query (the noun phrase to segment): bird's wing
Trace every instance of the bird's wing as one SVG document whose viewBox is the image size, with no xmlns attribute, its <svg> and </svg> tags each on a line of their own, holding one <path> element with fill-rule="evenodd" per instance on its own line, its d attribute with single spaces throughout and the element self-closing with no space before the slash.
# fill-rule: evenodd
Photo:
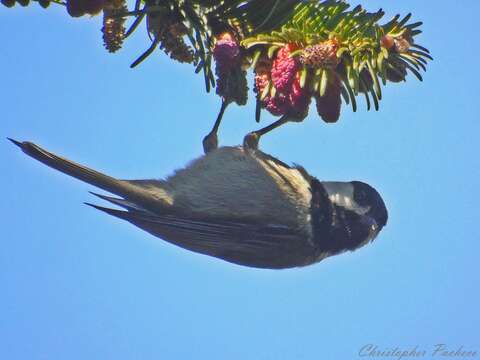
<svg viewBox="0 0 480 360">
<path fill-rule="evenodd" d="M 265 225 L 256 225 L 249 223 L 235 222 L 216 219 L 193 219 L 181 218 L 170 215 L 160 215 L 146 212 L 132 204 L 121 199 L 112 198 L 100 195 L 100 197 L 128 210 L 124 211 L 88 204 L 97 209 L 127 221 L 144 230 L 173 244 L 192 251 L 220 258 L 233 263 L 254 267 L 269 268 L 283 268 L 299 266 L 303 265 L 312 254 L 313 249 L 306 239 L 293 230 L 287 227 L 273 224 Z"/>
</svg>

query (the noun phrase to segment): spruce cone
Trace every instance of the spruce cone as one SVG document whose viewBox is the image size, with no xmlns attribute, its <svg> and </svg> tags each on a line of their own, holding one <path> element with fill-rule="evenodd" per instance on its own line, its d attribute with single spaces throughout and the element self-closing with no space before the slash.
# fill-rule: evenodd
<svg viewBox="0 0 480 360">
<path fill-rule="evenodd" d="M 299 71 L 296 75 L 291 87 L 289 97 L 289 101 L 290 105 L 289 114 L 296 118 L 304 119 L 308 114 L 308 109 L 310 104 L 311 96 L 307 88 L 301 88 L 300 83 L 300 74 Z"/>
<path fill-rule="evenodd" d="M 272 61 L 265 56 L 261 56 L 257 62 L 257 63 L 254 70 L 256 75 L 261 75 L 268 74 L 270 77 L 270 74 L 272 66 Z"/>
<path fill-rule="evenodd" d="M 49 0 L 38 0 L 40 6 L 45 9 L 49 7 L 51 1 Z"/>
<path fill-rule="evenodd" d="M 194 59 L 194 54 L 192 48 L 185 43 L 183 36 L 187 34 L 188 30 L 180 18 L 168 13 L 152 13 L 147 15 L 147 26 L 149 33 L 156 37 L 160 37 L 160 48 L 172 59 L 182 63 L 192 63 Z"/>
<path fill-rule="evenodd" d="M 178 22 L 170 25 L 169 30 L 172 36 L 178 37 L 182 37 L 188 34 L 188 29 L 183 22 Z"/>
<path fill-rule="evenodd" d="M 406 65 L 399 63 L 388 64 L 390 63 L 386 64 L 386 79 L 391 82 L 398 83 L 404 81 L 407 75 Z"/>
<path fill-rule="evenodd" d="M 240 68 L 236 68 L 227 75 L 219 77 L 217 81 L 216 93 L 227 101 L 231 102 L 235 102 L 239 105 L 244 105 L 247 103 L 248 95 L 248 86 L 246 77 L 247 73 Z"/>
<path fill-rule="evenodd" d="M 255 68 L 255 86 L 254 90 L 257 94 L 257 96 L 259 99 L 265 89 L 271 81 L 271 76 L 272 62 L 268 58 L 264 57 L 260 58 Z M 279 116 L 285 114 L 287 109 L 286 96 L 280 93 L 276 97 L 272 97 L 268 94 L 262 101 L 263 107 L 267 109 L 271 114 L 275 116 Z"/>
<path fill-rule="evenodd" d="M 325 95 L 321 97 L 317 94 L 315 95 L 317 111 L 320 116 L 324 121 L 328 123 L 332 123 L 336 122 L 339 118 L 341 109 L 341 83 L 339 77 L 335 76 L 332 83 L 328 84 Z"/>
<path fill-rule="evenodd" d="M 190 46 L 187 45 L 184 40 L 183 37 L 174 35 L 171 31 L 167 31 L 162 38 L 160 48 L 172 59 L 182 63 L 192 63 L 194 59 L 193 52 Z"/>
<path fill-rule="evenodd" d="M 270 80 L 270 78 L 268 74 L 267 73 L 263 73 L 261 74 L 256 74 L 255 77 L 255 86 L 254 90 L 257 94 L 261 95 L 261 94 L 267 85 Z"/>
<path fill-rule="evenodd" d="M 382 37 L 380 42 L 381 46 L 387 49 L 388 50 L 392 48 L 395 44 L 394 39 L 393 37 L 389 35 L 386 35 Z"/>
<path fill-rule="evenodd" d="M 247 87 L 246 72 L 241 69 L 242 61 L 239 44 L 231 34 L 227 33 L 222 33 L 216 40 L 213 50 L 213 56 L 216 63 L 216 67 L 215 71 L 217 76 L 217 84 L 216 93 L 227 101 L 233 101 L 240 105 L 245 105 L 247 101 L 248 85 Z"/>
<path fill-rule="evenodd" d="M 307 116 L 311 97 L 308 93 L 305 88 L 301 88 L 298 79 L 295 79 L 291 86 L 288 93 L 278 93 L 275 97 L 267 96 L 263 102 L 265 108 L 274 116 L 288 115 L 295 119 L 301 121 Z"/>
<path fill-rule="evenodd" d="M 237 41 L 229 33 L 225 33 L 220 35 L 215 44 L 213 50 L 213 56 L 216 62 L 216 69 L 217 75 L 222 74 L 226 74 L 232 69 L 238 66 L 240 59 L 240 48 Z"/>
<path fill-rule="evenodd" d="M 284 92 L 277 91 L 275 96 L 268 95 L 262 100 L 262 104 L 273 116 L 279 116 L 287 114 L 296 119 L 303 119 L 307 115 L 310 102 L 310 94 L 306 88 L 301 88 L 300 83 L 300 73 L 298 72 L 293 74 L 293 78 L 288 88 L 286 88 Z M 271 71 L 272 67 L 272 62 L 265 58 L 259 60 L 255 69 L 255 91 L 257 94 L 257 98 L 261 96 L 265 89 L 272 80 L 272 75 Z"/>
<path fill-rule="evenodd" d="M 1 3 L 8 8 L 10 8 L 14 6 L 16 2 L 15 0 L 1 0 Z"/>
<path fill-rule="evenodd" d="M 289 107 L 288 106 L 288 100 L 286 96 L 282 94 L 278 94 L 277 96 L 273 97 L 266 97 L 264 101 L 264 105 L 265 107 L 272 115 L 277 116 L 281 116 L 287 113 Z"/>
<path fill-rule="evenodd" d="M 113 53 L 120 49 L 122 46 L 125 34 L 125 29 L 124 25 L 125 21 L 125 18 L 119 18 L 111 17 L 119 13 L 128 11 L 125 1 L 112 1 L 110 0 L 106 2 L 104 11 L 103 20 L 103 26 L 101 30 L 103 34 L 104 45 L 107 50 L 111 53 Z"/>
<path fill-rule="evenodd" d="M 90 15 L 96 15 L 102 11 L 106 2 L 103 0 L 83 0 L 83 5 L 86 13 Z"/>
<path fill-rule="evenodd" d="M 68 14 L 72 17 L 80 17 L 86 14 L 85 6 L 83 1 L 81 0 L 67 0 L 66 3 L 66 7 Z"/>
<path fill-rule="evenodd" d="M 389 50 L 392 49 L 399 53 L 404 53 L 408 51 L 411 46 L 411 44 L 413 40 L 408 34 L 400 36 L 394 37 L 390 35 L 386 35 L 382 37 L 381 42 L 380 41 L 381 46 Z"/>
<path fill-rule="evenodd" d="M 409 41 L 405 38 L 402 36 L 401 36 L 394 39 L 394 46 L 395 50 L 399 53 L 404 53 L 408 51 L 411 45 Z"/>
<path fill-rule="evenodd" d="M 271 72 L 271 76 L 273 83 L 275 87 L 278 91 L 283 92 L 288 91 L 292 84 L 295 78 L 295 74 L 296 74 L 299 67 L 299 63 L 298 59 L 290 56 L 293 51 L 298 50 L 294 44 L 287 44 L 277 52 L 276 58 L 273 62 Z"/>
<path fill-rule="evenodd" d="M 300 61 L 305 65 L 306 65 L 318 68 L 325 68 L 332 69 L 336 68 L 340 60 L 337 56 L 337 52 L 339 47 L 337 40 L 331 39 L 322 42 L 316 45 L 306 47 L 303 52 L 302 56 L 300 57 Z"/>
</svg>

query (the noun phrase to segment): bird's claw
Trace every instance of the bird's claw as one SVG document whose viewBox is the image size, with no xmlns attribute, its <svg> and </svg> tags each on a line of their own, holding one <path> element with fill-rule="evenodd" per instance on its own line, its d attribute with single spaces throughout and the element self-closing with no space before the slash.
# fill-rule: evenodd
<svg viewBox="0 0 480 360">
<path fill-rule="evenodd" d="M 218 137 L 216 133 L 210 133 L 206 136 L 205 136 L 202 143 L 203 143 L 203 147 L 205 154 L 207 154 L 212 151 L 218 148 Z"/>
<path fill-rule="evenodd" d="M 244 148 L 255 150 L 257 150 L 260 138 L 260 135 L 256 132 L 250 132 L 244 137 L 243 144 Z"/>
</svg>

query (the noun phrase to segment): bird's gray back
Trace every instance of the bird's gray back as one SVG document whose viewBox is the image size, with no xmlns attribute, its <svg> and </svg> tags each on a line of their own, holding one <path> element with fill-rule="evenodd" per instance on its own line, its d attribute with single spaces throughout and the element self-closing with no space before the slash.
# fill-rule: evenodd
<svg viewBox="0 0 480 360">
<path fill-rule="evenodd" d="M 174 208 L 193 212 L 199 215 L 206 214 L 220 218 L 227 216 L 232 219 L 244 220 L 249 218 L 264 222 L 295 226 L 299 224 L 306 224 L 308 220 L 311 195 L 309 189 L 309 183 L 297 169 L 289 167 L 277 160 L 259 151 L 247 151 L 240 147 L 222 147 L 190 163 L 186 168 L 177 171 L 164 182 L 165 189 L 173 201 Z"/>
</svg>

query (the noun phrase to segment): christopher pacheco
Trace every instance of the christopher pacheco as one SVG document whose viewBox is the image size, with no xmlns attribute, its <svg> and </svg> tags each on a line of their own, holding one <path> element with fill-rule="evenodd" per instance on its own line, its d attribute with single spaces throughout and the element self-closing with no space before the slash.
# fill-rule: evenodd
<svg viewBox="0 0 480 360">
<path fill-rule="evenodd" d="M 467 359 L 473 359 L 480 358 L 480 353 L 476 350 L 468 349 L 462 345 L 454 347 L 441 343 L 428 347 L 421 347 L 418 345 L 411 347 L 403 347 L 398 346 L 392 347 L 387 347 L 383 348 L 374 344 L 367 344 L 361 347 L 358 352 L 358 356 L 364 358 L 392 358 L 398 360 L 412 358 L 420 358 Z"/>
</svg>

